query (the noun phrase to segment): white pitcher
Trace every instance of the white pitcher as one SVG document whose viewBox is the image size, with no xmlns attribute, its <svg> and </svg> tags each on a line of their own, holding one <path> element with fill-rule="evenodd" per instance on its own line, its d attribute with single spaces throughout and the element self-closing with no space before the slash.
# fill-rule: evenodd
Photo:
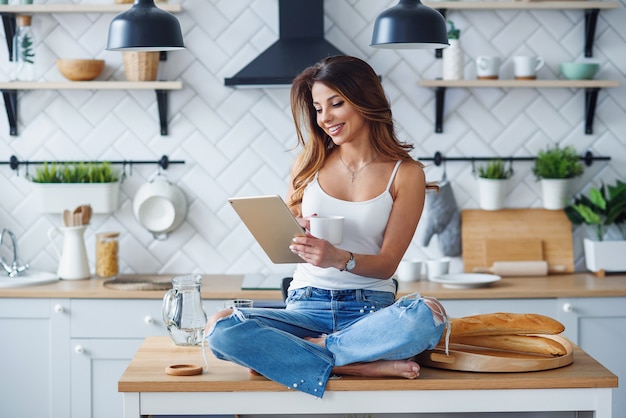
<svg viewBox="0 0 626 418">
<path fill-rule="evenodd" d="M 59 259 L 59 265 L 57 273 L 61 279 L 74 280 L 85 279 L 91 277 L 89 267 L 86 249 L 84 239 L 85 225 L 81 226 L 67 227 L 52 227 L 48 232 L 48 236 L 52 243 Z M 60 253 L 55 238 L 59 233 L 63 233 L 63 247 Z"/>
</svg>

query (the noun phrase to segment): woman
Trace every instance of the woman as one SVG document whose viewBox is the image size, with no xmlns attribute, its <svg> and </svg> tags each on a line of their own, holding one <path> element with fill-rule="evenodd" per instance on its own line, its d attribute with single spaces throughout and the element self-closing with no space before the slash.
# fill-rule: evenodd
<svg viewBox="0 0 626 418">
<path fill-rule="evenodd" d="M 306 69 L 294 80 L 291 90 L 291 105 L 299 142 L 304 147 L 292 170 L 287 199 L 290 208 L 307 230 L 309 216 L 345 216 L 343 243 L 336 246 L 310 235 L 294 238 L 289 248 L 306 262 L 297 265 L 289 290 L 286 309 L 258 309 L 224 310 L 210 317 L 205 330 L 212 350 L 217 357 L 241 364 L 270 379 L 321 398 L 331 374 L 366 376 L 394 376 L 412 379 L 419 377 L 419 364 L 407 359 L 435 346 L 441 338 L 447 319 L 444 308 L 434 299 L 412 294 L 394 303 L 396 288 L 391 278 L 410 243 L 422 212 L 426 189 L 438 186 L 426 183 L 422 165 L 409 155 L 412 145 L 400 142 L 396 137 L 390 107 L 377 75 L 367 63 L 354 57 L 334 55 Z"/>
</svg>

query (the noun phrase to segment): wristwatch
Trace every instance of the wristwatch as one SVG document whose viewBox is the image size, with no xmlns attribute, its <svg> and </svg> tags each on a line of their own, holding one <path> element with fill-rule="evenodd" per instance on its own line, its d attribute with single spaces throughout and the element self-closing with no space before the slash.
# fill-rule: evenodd
<svg viewBox="0 0 626 418">
<path fill-rule="evenodd" d="M 349 260 L 347 261 L 345 267 L 340 271 L 350 271 L 354 269 L 356 265 L 356 261 L 353 253 L 351 252 L 349 252 L 350 256 Z"/>
</svg>

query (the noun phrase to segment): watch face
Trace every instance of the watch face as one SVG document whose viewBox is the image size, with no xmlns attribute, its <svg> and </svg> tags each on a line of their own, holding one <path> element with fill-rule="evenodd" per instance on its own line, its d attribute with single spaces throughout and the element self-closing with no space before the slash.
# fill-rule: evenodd
<svg viewBox="0 0 626 418">
<path fill-rule="evenodd" d="M 353 256 L 349 259 L 349 260 L 347 264 L 346 265 L 346 270 L 350 271 L 350 270 L 354 269 L 355 265 L 356 265 L 356 261 Z"/>
</svg>

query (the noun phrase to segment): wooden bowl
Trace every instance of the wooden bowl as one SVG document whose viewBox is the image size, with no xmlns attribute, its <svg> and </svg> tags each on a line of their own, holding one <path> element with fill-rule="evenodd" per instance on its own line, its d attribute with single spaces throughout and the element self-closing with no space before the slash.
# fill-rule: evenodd
<svg viewBox="0 0 626 418">
<path fill-rule="evenodd" d="M 56 64 L 58 69 L 63 76 L 69 80 L 74 81 L 88 81 L 97 78 L 103 70 L 105 62 L 104 60 L 88 59 L 57 59 Z"/>
</svg>

